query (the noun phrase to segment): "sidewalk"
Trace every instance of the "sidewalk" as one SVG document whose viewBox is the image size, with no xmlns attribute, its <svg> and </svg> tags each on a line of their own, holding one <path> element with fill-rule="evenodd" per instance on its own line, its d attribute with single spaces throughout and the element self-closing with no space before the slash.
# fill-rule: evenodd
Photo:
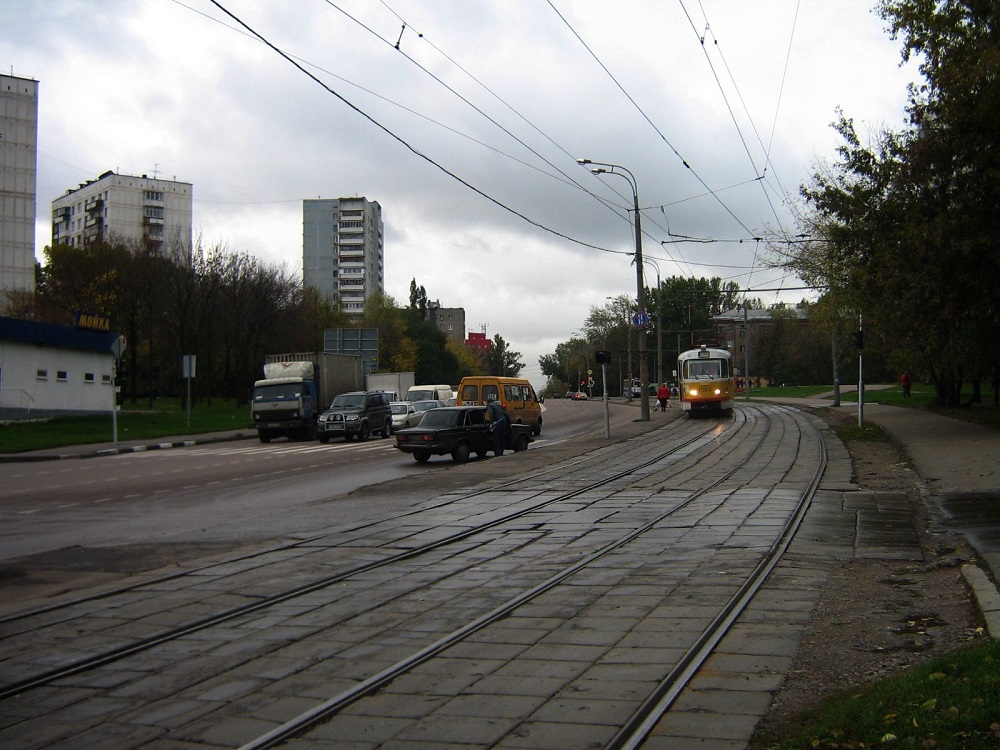
<svg viewBox="0 0 1000 750">
<path fill-rule="evenodd" d="M 878 424 L 907 455 L 924 484 L 930 499 L 937 505 L 949 526 L 963 535 L 990 572 L 968 565 L 962 572 L 976 597 L 992 637 L 1000 640 L 1000 593 L 992 581 L 1000 581 L 1000 431 L 932 413 L 922 409 L 882 405 L 874 397 L 864 405 L 864 421 Z M 857 404 L 852 402 L 833 407 L 831 393 L 803 399 L 788 398 L 754 399 L 795 406 L 832 409 L 842 413 L 857 415 Z"/>
</svg>

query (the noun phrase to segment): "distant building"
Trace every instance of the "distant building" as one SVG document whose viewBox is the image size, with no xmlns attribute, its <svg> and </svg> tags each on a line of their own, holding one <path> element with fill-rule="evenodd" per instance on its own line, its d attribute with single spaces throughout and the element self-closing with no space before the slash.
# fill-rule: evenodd
<svg viewBox="0 0 1000 750">
<path fill-rule="evenodd" d="M 753 338 L 762 331 L 770 329 L 773 325 L 775 309 L 781 309 L 783 313 L 792 316 L 802 324 L 809 324 L 807 312 L 803 309 L 793 306 L 782 306 L 781 308 L 751 309 L 737 308 L 723 312 L 712 318 L 720 345 L 735 355 L 745 354 L 748 337 L 753 344 Z"/>
<path fill-rule="evenodd" d="M 46 415 L 94 413 L 104 411 L 110 412 L 115 404 L 113 377 L 114 356 L 111 350 L 119 334 L 103 330 L 92 330 L 0 317 L 0 418 L 23 418 Z"/>
<path fill-rule="evenodd" d="M 84 246 L 94 242 L 138 242 L 155 253 L 174 247 L 188 249 L 192 247 L 193 188 L 191 183 L 140 176 L 126 175 L 108 171 L 91 181 L 84 183 L 52 202 L 52 243 Z"/>
<path fill-rule="evenodd" d="M 0 230 L 0 292 L 15 291 L 34 292 L 36 191 L 38 103 L 38 81 L 6 75 L 0 75 Z"/>
<path fill-rule="evenodd" d="M 485 332 L 480 333 L 476 332 L 471 332 L 465 342 L 466 347 L 472 351 L 488 357 L 492 351 L 492 340 L 488 338 Z"/>
<path fill-rule="evenodd" d="M 314 288 L 326 299 L 338 303 L 345 313 L 361 315 L 367 299 L 384 288 L 384 232 L 380 204 L 362 197 L 333 199 L 308 199 L 303 201 L 303 284 Z"/>
<path fill-rule="evenodd" d="M 437 326 L 446 337 L 458 343 L 463 343 L 465 339 L 465 308 L 442 308 L 439 301 L 434 302 L 428 302 L 427 311 L 427 318 Z"/>
</svg>

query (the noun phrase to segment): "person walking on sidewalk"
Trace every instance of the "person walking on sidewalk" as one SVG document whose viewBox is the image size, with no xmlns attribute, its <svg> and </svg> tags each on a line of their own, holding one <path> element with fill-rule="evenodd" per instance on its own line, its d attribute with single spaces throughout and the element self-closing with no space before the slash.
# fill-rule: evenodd
<svg viewBox="0 0 1000 750">
<path fill-rule="evenodd" d="M 665 412 L 665 409 L 669 407 L 670 390 L 666 383 L 660 383 L 657 392 L 657 397 L 661 412 Z"/>
</svg>

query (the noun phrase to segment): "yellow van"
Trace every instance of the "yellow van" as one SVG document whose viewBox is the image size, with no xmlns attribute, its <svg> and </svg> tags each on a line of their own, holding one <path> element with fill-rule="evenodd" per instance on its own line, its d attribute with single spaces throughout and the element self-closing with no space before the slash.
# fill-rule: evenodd
<svg viewBox="0 0 1000 750">
<path fill-rule="evenodd" d="M 520 378 L 489 376 L 469 376 L 463 378 L 458 388 L 457 405 L 484 405 L 493 400 L 499 400 L 513 423 L 531 425 L 533 436 L 541 433 L 543 407 L 539 402 L 533 388 L 527 379 Z"/>
</svg>

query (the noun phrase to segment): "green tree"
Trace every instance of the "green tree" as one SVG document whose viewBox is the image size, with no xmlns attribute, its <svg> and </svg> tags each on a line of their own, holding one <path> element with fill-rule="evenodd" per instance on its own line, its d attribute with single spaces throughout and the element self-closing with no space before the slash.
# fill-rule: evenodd
<svg viewBox="0 0 1000 750">
<path fill-rule="evenodd" d="M 507 343 L 500 334 L 495 334 L 492 343 L 492 347 L 489 358 L 489 374 L 498 376 L 515 377 L 519 376 L 524 364 L 520 361 L 521 353 L 510 350 Z"/>
<path fill-rule="evenodd" d="M 867 347 L 888 353 L 901 368 L 922 370 L 932 377 L 940 402 L 958 406 L 963 384 L 972 381 L 975 386 L 1000 363 L 995 331 L 1000 323 L 1000 288 L 993 282 L 1000 270 L 996 247 L 995 208 L 1000 200 L 1000 127 L 994 114 L 1000 99 L 1000 10 L 993 4 L 954 1 L 887 0 L 878 5 L 894 36 L 904 39 L 904 59 L 919 56 L 924 83 L 910 87 L 909 127 L 899 132 L 883 131 L 863 144 L 850 120 L 842 115 L 835 126 L 843 140 L 837 163 L 818 172 L 801 191 L 807 202 L 806 232 L 812 241 L 801 246 L 792 245 L 790 268 L 828 284 L 835 307 L 863 317 Z"/>
</svg>

